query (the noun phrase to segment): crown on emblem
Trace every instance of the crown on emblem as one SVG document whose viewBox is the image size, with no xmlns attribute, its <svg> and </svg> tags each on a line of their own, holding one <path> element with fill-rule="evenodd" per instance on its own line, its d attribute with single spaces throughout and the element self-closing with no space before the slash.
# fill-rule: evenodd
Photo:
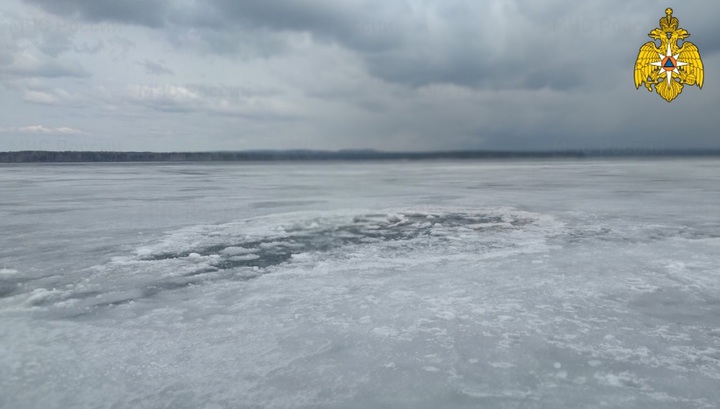
<svg viewBox="0 0 720 409">
<path fill-rule="evenodd" d="M 677 17 L 672 17 L 673 10 L 670 8 L 666 8 L 666 17 L 660 19 L 660 27 L 662 31 L 667 32 L 672 32 L 676 31 L 679 25 L 679 21 Z"/>
</svg>

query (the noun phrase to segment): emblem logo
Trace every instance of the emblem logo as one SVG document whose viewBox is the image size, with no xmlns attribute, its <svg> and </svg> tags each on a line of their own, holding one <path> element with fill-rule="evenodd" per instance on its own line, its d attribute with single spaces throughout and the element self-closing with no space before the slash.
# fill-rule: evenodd
<svg viewBox="0 0 720 409">
<path fill-rule="evenodd" d="M 669 103 L 682 92 L 684 85 L 696 85 L 702 89 L 704 78 L 704 67 L 697 46 L 690 42 L 684 40 L 691 35 L 685 29 L 679 28 L 679 20 L 672 16 L 673 10 L 669 7 L 666 11 L 666 17 L 660 18 L 660 28 L 654 29 L 647 35 L 654 40 L 646 43 L 641 47 L 635 64 L 634 81 L 637 90 L 644 83 L 645 87 L 652 93 L 654 84 L 656 92 Z M 679 47 L 677 42 L 683 39 L 683 44 Z M 660 47 L 656 46 L 659 39 Z"/>
</svg>

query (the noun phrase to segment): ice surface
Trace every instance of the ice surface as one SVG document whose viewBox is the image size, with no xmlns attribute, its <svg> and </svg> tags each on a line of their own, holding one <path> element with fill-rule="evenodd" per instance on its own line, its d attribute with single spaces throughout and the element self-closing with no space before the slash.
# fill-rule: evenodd
<svg viewBox="0 0 720 409">
<path fill-rule="evenodd" d="M 13 233 L 0 238 L 0 373 L 2 408 L 132 407 L 217 408 L 389 407 L 396 408 L 716 408 L 720 397 L 720 216 L 720 164 L 711 161 L 537 162 L 271 165 L 180 165 L 6 166 L 0 178 L 1 195 L 13 198 L 0 205 L 0 229 Z M 389 172 L 395 183 L 382 182 Z"/>
</svg>

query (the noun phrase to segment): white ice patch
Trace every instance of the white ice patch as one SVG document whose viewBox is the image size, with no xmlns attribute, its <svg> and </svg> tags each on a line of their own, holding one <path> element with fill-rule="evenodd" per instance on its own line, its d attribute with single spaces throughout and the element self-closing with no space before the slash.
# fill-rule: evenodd
<svg viewBox="0 0 720 409">
<path fill-rule="evenodd" d="M 646 386 L 645 380 L 629 372 L 612 373 L 599 372 L 594 375 L 594 377 L 600 385 L 625 388 L 650 389 Z"/>
<path fill-rule="evenodd" d="M 29 306 L 37 306 L 45 303 L 51 301 L 57 301 L 62 299 L 64 292 L 56 289 L 49 290 L 41 288 L 32 291 L 25 301 L 25 304 Z"/>
<path fill-rule="evenodd" d="M 230 246 L 232 247 L 227 247 L 221 251 L 221 254 L 228 256 L 236 256 L 248 254 L 252 253 L 258 249 L 252 248 L 236 247 Z"/>
<path fill-rule="evenodd" d="M 141 247 L 137 249 L 136 250 L 136 254 L 140 257 L 144 257 L 151 256 L 153 251 L 151 248 L 147 247 Z"/>
<path fill-rule="evenodd" d="M 246 255 L 241 255 L 233 256 L 229 257 L 228 260 L 235 261 L 249 261 L 256 260 L 260 258 L 260 256 L 255 254 L 244 254 Z"/>
</svg>

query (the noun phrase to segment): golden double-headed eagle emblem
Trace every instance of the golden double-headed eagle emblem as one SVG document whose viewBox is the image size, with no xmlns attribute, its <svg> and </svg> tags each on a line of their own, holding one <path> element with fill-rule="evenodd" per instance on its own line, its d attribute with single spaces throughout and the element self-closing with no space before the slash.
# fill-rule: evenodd
<svg viewBox="0 0 720 409">
<path fill-rule="evenodd" d="M 634 79 L 636 89 L 644 83 L 645 87 L 652 93 L 654 84 L 656 92 L 669 103 L 682 92 L 684 85 L 696 85 L 702 89 L 704 78 L 704 67 L 697 46 L 690 42 L 684 40 L 691 35 L 685 29 L 679 28 L 679 20 L 672 16 L 673 10 L 669 7 L 666 11 L 666 17 L 660 18 L 660 27 L 653 29 L 648 35 L 655 41 L 649 41 L 641 47 L 635 64 Z M 683 40 L 682 46 L 678 46 L 678 40 Z M 659 39 L 660 47 L 656 46 Z"/>
</svg>

